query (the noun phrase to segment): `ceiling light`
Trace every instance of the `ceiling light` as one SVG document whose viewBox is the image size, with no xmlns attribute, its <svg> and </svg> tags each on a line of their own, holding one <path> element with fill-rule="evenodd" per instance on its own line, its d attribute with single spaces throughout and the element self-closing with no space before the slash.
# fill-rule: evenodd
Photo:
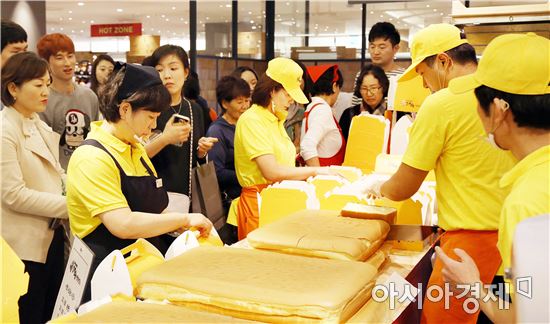
<svg viewBox="0 0 550 324">
<path fill-rule="evenodd" d="M 58 19 L 61 21 L 64 19 L 61 17 Z"/>
<path fill-rule="evenodd" d="M 254 20 L 250 20 L 250 24 L 254 24 Z"/>
<path fill-rule="evenodd" d="M 117 8 L 116 11 L 119 12 L 123 12 L 123 9 L 119 8 Z"/>
<path fill-rule="evenodd" d="M 84 6 L 84 3 L 82 2 L 78 2 L 77 5 L 80 6 Z"/>
<path fill-rule="evenodd" d="M 291 4 L 288 2 L 286 2 L 286 5 L 289 6 Z"/>
<path fill-rule="evenodd" d="M 255 30 L 256 28 L 256 26 L 252 26 L 251 29 Z"/>
<path fill-rule="evenodd" d="M 253 13 L 250 11 L 248 11 L 248 14 L 251 15 Z"/>
<path fill-rule="evenodd" d="M 442 12 L 439 14 L 442 16 L 445 14 Z"/>
<path fill-rule="evenodd" d="M 90 24 L 91 22 L 93 25 L 94 21 L 95 20 L 90 20 Z"/>
<path fill-rule="evenodd" d="M 72 14 L 72 11 L 70 10 L 67 12 L 70 14 Z"/>
<path fill-rule="evenodd" d="M 150 18 L 150 15 L 147 15 L 146 18 Z"/>
<path fill-rule="evenodd" d="M 172 10 L 176 10 L 176 7 L 174 6 L 172 6 Z"/>
<path fill-rule="evenodd" d="M 374 11 L 370 11 L 370 14 L 374 14 Z"/>
<path fill-rule="evenodd" d="M 428 8 L 430 8 L 430 5 L 428 4 L 425 6 Z"/>
<path fill-rule="evenodd" d="M 185 18 L 180 18 L 180 21 L 183 21 L 184 19 Z"/>
<path fill-rule="evenodd" d="M 50 29 L 53 31 L 56 29 L 53 27 Z"/>
<path fill-rule="evenodd" d="M 225 7 L 227 8 L 229 8 L 233 5 L 229 4 L 226 4 Z"/>
<path fill-rule="evenodd" d="M 84 20 L 81 22 L 84 24 L 87 22 Z"/>
<path fill-rule="evenodd" d="M 72 21 L 72 17 L 69 17 L 68 20 L 71 21 Z"/>
<path fill-rule="evenodd" d="M 206 17 L 206 20 L 209 20 L 209 17 Z"/>
<path fill-rule="evenodd" d="M 165 18 L 167 16 L 163 14 L 162 13 L 161 18 Z"/>
<path fill-rule="evenodd" d="M 434 7 L 433 12 L 437 12 L 437 9 L 435 8 Z"/>
<path fill-rule="evenodd" d="M 168 22 L 169 20 L 169 18 L 167 18 L 164 20 Z"/>
<path fill-rule="evenodd" d="M 60 31 L 63 31 L 65 29 L 62 27 L 60 27 Z"/>
<path fill-rule="evenodd" d="M 82 33 L 85 31 L 81 30 L 79 31 Z"/>
<path fill-rule="evenodd" d="M 383 15 L 380 15 L 380 18 L 383 18 Z"/>
</svg>

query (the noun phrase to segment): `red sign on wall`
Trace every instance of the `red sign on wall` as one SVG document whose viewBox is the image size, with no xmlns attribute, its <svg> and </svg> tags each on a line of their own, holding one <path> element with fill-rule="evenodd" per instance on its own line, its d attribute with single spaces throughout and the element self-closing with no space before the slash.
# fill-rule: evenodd
<svg viewBox="0 0 550 324">
<path fill-rule="evenodd" d="M 128 24 L 101 24 L 91 25 L 91 37 L 118 36 L 137 36 L 142 35 L 142 23 L 130 23 Z"/>
</svg>

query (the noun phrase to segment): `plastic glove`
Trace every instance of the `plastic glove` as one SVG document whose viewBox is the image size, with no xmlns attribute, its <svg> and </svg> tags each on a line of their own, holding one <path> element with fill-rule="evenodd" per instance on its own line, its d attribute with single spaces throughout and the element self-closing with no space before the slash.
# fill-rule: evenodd
<svg viewBox="0 0 550 324">
<path fill-rule="evenodd" d="M 381 198 L 382 196 L 380 190 L 381 192 L 381 186 L 386 181 L 376 177 L 365 177 L 360 180 L 360 184 L 362 193 L 366 195 L 370 198 Z"/>
</svg>

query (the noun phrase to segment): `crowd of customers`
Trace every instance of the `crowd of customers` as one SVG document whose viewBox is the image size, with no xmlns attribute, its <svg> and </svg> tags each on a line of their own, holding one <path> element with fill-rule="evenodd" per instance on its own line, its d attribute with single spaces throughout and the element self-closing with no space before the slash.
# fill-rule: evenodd
<svg viewBox="0 0 550 324">
<path fill-rule="evenodd" d="M 510 265 L 511 234 L 519 220 L 511 215 L 513 208 L 527 210 L 520 198 L 527 190 L 519 173 L 530 170 L 529 183 L 542 186 L 536 178 L 549 178 L 538 165 L 548 165 L 548 137 L 546 88 L 529 91 L 497 82 L 492 84 L 470 81 L 470 88 L 459 86 L 461 76 L 488 73 L 496 80 L 497 71 L 477 69 L 475 50 L 453 25 L 432 25 L 421 31 L 412 45 L 413 64 L 406 71 L 393 60 L 401 43 L 399 33 L 390 22 L 375 23 L 370 32 L 368 49 L 373 62 L 363 65 L 353 81 L 353 93 L 342 97 L 345 76 L 337 64 L 306 65 L 283 56 L 270 60 L 263 74 L 243 65 L 216 81 L 214 105 L 202 97 L 198 73 L 190 69 L 188 53 L 178 45 L 162 45 L 139 64 L 115 62 L 109 55 L 98 55 L 92 66 L 90 88 L 74 82 L 76 59 L 74 42 L 66 35 L 58 33 L 43 35 L 36 44 L 37 54 L 27 51 L 27 34 L 18 24 L 2 21 L 1 85 L 2 119 L 2 236 L 21 259 L 30 277 L 28 292 L 19 299 L 20 320 L 25 323 L 44 323 L 51 318 L 72 236 L 80 238 L 94 253 L 92 272 L 111 251 L 125 247 L 140 237 L 148 240 L 164 254 L 177 234 L 193 227 L 206 237 L 214 226 L 204 214 L 192 213 L 193 169 L 211 160 L 214 164 L 225 216 L 234 213 L 236 220 L 222 237 L 228 245 L 244 238 L 259 225 L 259 193 L 272 183 L 284 180 L 304 180 L 312 176 L 335 174 L 330 165 L 343 165 L 353 117 L 366 114 L 388 117 L 386 98 L 392 78 L 409 79 L 419 74 L 433 93 L 425 102 L 410 132 L 411 142 L 399 170 L 387 182 L 371 183 L 368 188 L 374 195 L 400 201 L 413 195 L 432 168 L 436 173 L 439 192 L 447 193 L 439 198 L 440 226 L 451 232 L 443 240 L 430 282 L 481 280 L 490 283 L 495 275 L 501 275 L 499 254 Z M 446 254 L 454 253 L 450 246 L 463 248 L 478 264 L 454 265 Z M 440 304 L 426 303 L 423 317 L 448 321 L 453 311 L 444 316 Z M 497 148 L 509 148 L 520 163 L 501 182 L 517 185 L 509 196 L 497 182 L 517 160 Z M 484 130 L 499 137 L 495 148 L 478 141 Z M 460 267 L 480 269 L 481 277 L 461 275 Z M 477 207 L 476 217 L 456 219 L 446 215 L 473 211 Z M 481 192 L 488 198 L 475 206 L 471 202 Z M 530 206 L 538 212 L 548 208 L 538 206 L 539 196 Z M 87 283 L 83 302 L 90 300 L 90 287 Z M 442 38 L 440 47 L 428 43 L 438 37 Z M 466 192 L 455 183 L 478 190 Z M 492 250 L 479 252 L 479 247 L 491 245 Z M 471 110 L 459 109 L 466 103 Z M 549 80 L 540 75 L 541 84 Z M 531 147 L 522 141 L 538 144 Z M 444 272 L 444 266 L 455 272 Z"/>
</svg>

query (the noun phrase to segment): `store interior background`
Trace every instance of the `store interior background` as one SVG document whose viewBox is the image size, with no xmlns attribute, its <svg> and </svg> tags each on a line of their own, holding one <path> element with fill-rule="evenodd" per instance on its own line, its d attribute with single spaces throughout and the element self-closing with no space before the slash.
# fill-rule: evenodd
<svg viewBox="0 0 550 324">
<path fill-rule="evenodd" d="M 198 73 L 203 97 L 215 108 L 215 84 L 220 77 L 230 73 L 236 66 L 245 65 L 252 67 L 260 74 L 265 71 L 269 59 L 280 56 L 296 58 L 309 65 L 333 62 L 339 65 L 344 74 L 344 91 L 352 91 L 354 75 L 369 59 L 366 36 L 374 23 L 384 21 L 392 22 L 399 31 L 402 39 L 396 62 L 405 67 L 410 65 L 409 42 L 417 31 L 433 23 L 450 23 L 463 26 L 469 40 L 475 47 L 478 55 L 482 55 L 484 47 L 495 37 L 503 33 L 532 31 L 550 39 L 550 2 L 546 0 L 461 1 L 457 0 L 431 1 L 360 1 L 344 0 L 256 1 L 246 0 L 234 1 L 207 0 L 195 1 L 114 1 L 94 0 L 72 1 L 6 1 L 1 2 L 2 19 L 10 19 L 22 25 L 29 34 L 29 49 L 34 51 L 37 40 L 45 33 L 66 33 L 75 43 L 80 74 L 78 81 L 85 82 L 95 55 L 107 53 L 116 60 L 138 63 L 160 45 L 169 44 L 181 45 L 190 55 L 191 65 Z M 90 26 L 96 24 L 116 24 L 120 23 L 142 23 L 141 36 L 103 37 L 91 37 Z M 190 49 L 194 43 L 196 56 Z M 237 49 L 233 51 L 233 43 L 237 43 Z"/>
</svg>

